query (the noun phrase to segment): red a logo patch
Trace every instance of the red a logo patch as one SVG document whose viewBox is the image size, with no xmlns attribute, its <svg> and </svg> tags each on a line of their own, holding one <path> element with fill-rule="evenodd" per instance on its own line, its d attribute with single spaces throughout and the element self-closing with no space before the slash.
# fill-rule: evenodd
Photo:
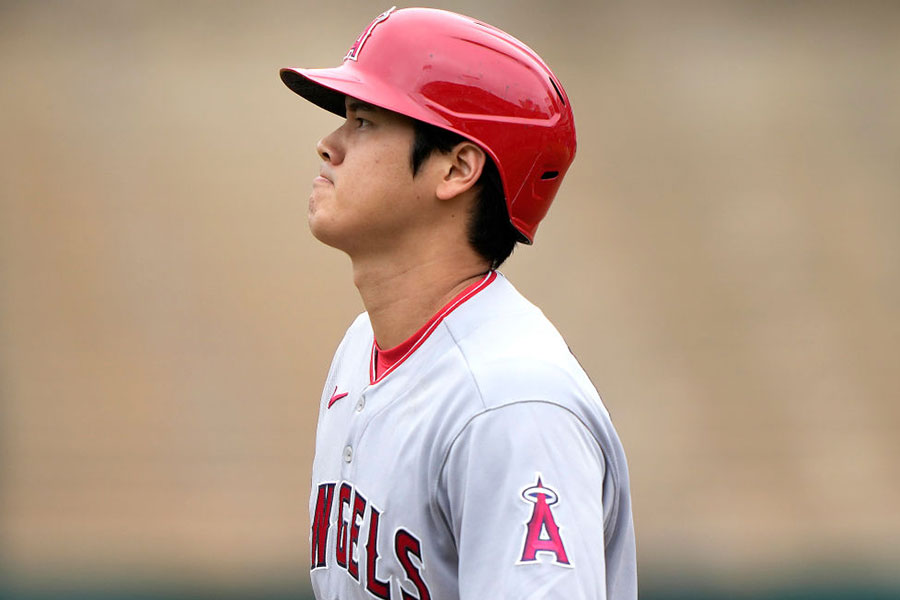
<svg viewBox="0 0 900 600">
<path fill-rule="evenodd" d="M 534 504 L 531 518 L 527 524 L 523 551 L 520 559 L 517 564 L 537 562 L 537 554 L 541 552 L 555 555 L 554 562 L 560 565 L 571 566 L 560 535 L 559 530 L 550 507 L 559 501 L 558 495 L 553 489 L 544 486 L 538 473 L 536 484 L 523 490 L 522 495 L 523 499 Z"/>
<path fill-rule="evenodd" d="M 369 25 L 359 36 L 349 50 L 343 60 L 351 60 L 356 61 L 363 46 L 370 36 L 375 27 L 380 23 L 386 20 L 396 8 L 396 5 L 381 14 L 372 21 Z"/>
</svg>

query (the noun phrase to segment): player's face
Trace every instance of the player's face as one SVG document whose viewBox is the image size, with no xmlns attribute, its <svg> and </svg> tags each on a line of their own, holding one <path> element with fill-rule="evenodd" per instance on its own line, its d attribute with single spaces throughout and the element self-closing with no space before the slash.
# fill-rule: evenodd
<svg viewBox="0 0 900 600">
<path fill-rule="evenodd" d="M 340 127 L 318 142 L 317 151 L 322 160 L 320 175 L 314 181 L 309 203 L 308 220 L 313 235 L 321 241 L 351 254 L 388 245 L 422 218 L 419 199 L 427 192 L 419 178 L 413 177 L 410 161 L 414 132 L 411 119 L 393 112 L 371 106 L 348 97 L 346 101 L 346 120 Z"/>
</svg>

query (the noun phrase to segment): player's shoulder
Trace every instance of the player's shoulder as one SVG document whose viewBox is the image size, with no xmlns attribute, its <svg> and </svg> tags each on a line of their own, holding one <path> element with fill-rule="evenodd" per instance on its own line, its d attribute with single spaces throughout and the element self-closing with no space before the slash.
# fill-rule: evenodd
<svg viewBox="0 0 900 600">
<path fill-rule="evenodd" d="M 460 345 L 473 348 L 480 347 L 484 350 L 497 355 L 512 352 L 524 342 L 532 348 L 545 348 L 557 350 L 566 346 L 559 333 L 541 310 L 522 295 L 511 282 L 498 272 L 494 281 L 447 318 L 446 322 L 456 343 Z"/>
<path fill-rule="evenodd" d="M 372 329 L 370 319 L 368 313 L 364 311 L 356 316 L 347 330 L 346 336 L 371 333 Z"/>
<path fill-rule="evenodd" d="M 372 328 L 368 313 L 366 312 L 362 312 L 355 317 L 347 329 L 341 343 L 342 345 L 359 338 L 363 338 L 372 337 Z"/>
<path fill-rule="evenodd" d="M 521 295 L 506 278 L 498 277 L 497 281 L 486 289 L 475 302 L 454 314 L 447 326 L 479 390 L 485 409 L 523 400 L 541 400 L 570 406 L 574 403 L 600 404 L 599 395 L 562 336 L 541 310 Z"/>
<path fill-rule="evenodd" d="M 370 320 L 367 312 L 362 312 L 354 318 L 340 342 L 335 353 L 335 359 L 346 354 L 351 352 L 356 353 L 369 351 L 374 336 Z"/>
</svg>

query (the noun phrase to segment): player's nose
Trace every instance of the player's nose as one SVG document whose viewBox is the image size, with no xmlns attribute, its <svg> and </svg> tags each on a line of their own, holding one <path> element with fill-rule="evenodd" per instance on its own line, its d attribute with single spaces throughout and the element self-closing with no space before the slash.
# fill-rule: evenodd
<svg viewBox="0 0 900 600">
<path fill-rule="evenodd" d="M 330 134 L 322 138 L 317 142 L 316 147 L 317 153 L 322 160 L 332 164 L 338 164 L 342 159 L 342 154 L 339 149 L 336 138 L 337 131 L 335 131 Z"/>
</svg>

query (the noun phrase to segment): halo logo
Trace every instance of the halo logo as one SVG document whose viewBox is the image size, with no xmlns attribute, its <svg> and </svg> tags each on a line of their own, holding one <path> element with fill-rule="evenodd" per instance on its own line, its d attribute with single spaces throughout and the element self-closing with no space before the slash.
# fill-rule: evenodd
<svg viewBox="0 0 900 600">
<path fill-rule="evenodd" d="M 374 28 L 380 23 L 386 20 L 393 11 L 396 10 L 396 5 L 388 10 L 382 13 L 372 21 L 369 25 L 360 35 L 351 47 L 343 60 L 351 60 L 356 61 L 363 46 L 370 36 Z"/>
<path fill-rule="evenodd" d="M 565 566 L 571 566 L 565 550 L 561 536 L 550 507 L 558 503 L 559 497 L 556 491 L 543 485 L 540 474 L 538 474 L 536 484 L 525 489 L 522 493 L 522 498 L 526 501 L 534 504 L 532 515 L 526 526 L 526 532 L 522 554 L 517 564 L 533 563 L 538 561 L 537 556 L 539 552 L 554 554 L 554 563 Z"/>
</svg>

